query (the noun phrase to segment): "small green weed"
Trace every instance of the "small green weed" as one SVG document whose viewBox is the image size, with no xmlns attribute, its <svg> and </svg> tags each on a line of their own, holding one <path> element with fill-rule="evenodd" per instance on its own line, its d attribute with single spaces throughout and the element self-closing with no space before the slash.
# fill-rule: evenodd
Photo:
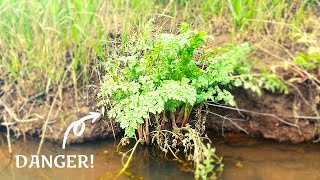
<svg viewBox="0 0 320 180">
<path fill-rule="evenodd" d="M 294 63 L 306 69 L 314 70 L 318 67 L 316 66 L 320 64 L 320 53 L 310 53 L 312 54 L 299 53 L 297 57 L 294 59 Z"/>
</svg>

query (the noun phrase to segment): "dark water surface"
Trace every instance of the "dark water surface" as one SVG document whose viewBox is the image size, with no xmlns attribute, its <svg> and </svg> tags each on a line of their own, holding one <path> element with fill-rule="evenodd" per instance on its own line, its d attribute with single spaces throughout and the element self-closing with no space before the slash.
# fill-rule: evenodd
<svg viewBox="0 0 320 180">
<path fill-rule="evenodd" d="M 116 172 L 120 170 L 122 166 L 121 161 L 122 155 L 116 151 L 117 144 L 112 139 L 68 146 L 64 151 L 59 144 L 49 143 L 45 143 L 42 150 L 42 154 L 49 156 L 82 154 L 87 155 L 94 154 L 94 168 L 71 169 L 63 168 L 46 168 L 42 169 L 30 168 L 26 168 L 16 169 L 14 160 L 10 163 L 7 157 L 8 149 L 3 136 L 1 136 L 0 145 L 0 179 L 32 180 L 39 179 L 87 180 L 94 179 L 137 179 L 182 180 L 193 179 L 193 174 L 181 171 L 183 168 L 179 162 L 171 160 L 166 160 L 157 152 L 147 148 L 140 148 L 135 157 L 134 161 L 126 174 L 115 178 Z M 217 154 L 224 157 L 224 171 L 220 179 L 233 180 L 245 179 L 248 180 L 281 180 L 286 179 L 291 180 L 320 179 L 320 144 L 304 144 L 296 145 L 280 144 L 272 141 L 258 140 L 242 137 L 235 137 L 224 140 L 219 140 L 214 143 L 217 150 Z M 38 146 L 38 140 L 29 139 L 24 142 L 23 140 L 15 141 L 12 146 L 14 154 L 29 155 L 36 154 Z"/>
</svg>

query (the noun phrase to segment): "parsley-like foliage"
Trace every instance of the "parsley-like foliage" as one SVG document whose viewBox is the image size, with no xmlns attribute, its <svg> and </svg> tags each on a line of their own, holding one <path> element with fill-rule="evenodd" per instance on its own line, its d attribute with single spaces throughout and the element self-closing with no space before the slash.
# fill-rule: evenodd
<svg viewBox="0 0 320 180">
<path fill-rule="evenodd" d="M 210 49 L 204 46 L 205 42 L 208 38 L 204 32 L 191 31 L 186 24 L 182 24 L 180 33 L 176 35 L 172 34 L 160 34 L 150 38 L 146 35 L 142 40 L 135 43 L 135 47 L 131 48 L 127 55 L 110 59 L 105 65 L 106 69 L 105 81 L 101 87 L 99 94 L 101 98 L 100 105 L 105 106 L 109 106 L 108 116 L 115 119 L 125 131 L 125 135 L 129 137 L 135 137 L 136 131 L 140 139 L 149 144 L 151 134 L 163 134 L 156 140 L 158 144 L 168 148 L 161 139 L 166 139 L 164 136 L 168 131 L 173 129 L 172 134 L 179 132 L 182 135 L 176 135 L 176 142 L 180 142 L 179 138 L 183 136 L 187 137 L 192 132 L 189 128 L 188 133 L 183 133 L 188 126 L 189 118 L 193 107 L 208 100 L 218 103 L 234 106 L 235 102 L 234 97 L 230 90 L 235 87 L 241 86 L 260 94 L 262 87 L 272 91 L 279 90 L 285 92 L 286 88 L 277 76 L 266 74 L 257 76 L 252 73 L 250 63 L 246 58 L 251 49 L 248 43 L 237 45 L 230 45 L 222 48 Z M 195 148 L 194 153 L 199 152 L 193 155 L 196 165 L 196 170 L 197 178 L 202 178 L 211 173 L 206 171 L 206 169 L 213 169 L 209 161 L 213 160 L 210 154 L 213 150 L 204 145 L 196 145 L 195 142 L 199 133 L 193 133 L 191 140 L 186 139 L 181 142 L 186 145 L 192 143 Z M 152 128 L 159 133 L 149 133 L 149 128 Z M 163 129 L 165 133 L 160 133 Z M 155 142 L 153 137 L 151 142 Z"/>
</svg>

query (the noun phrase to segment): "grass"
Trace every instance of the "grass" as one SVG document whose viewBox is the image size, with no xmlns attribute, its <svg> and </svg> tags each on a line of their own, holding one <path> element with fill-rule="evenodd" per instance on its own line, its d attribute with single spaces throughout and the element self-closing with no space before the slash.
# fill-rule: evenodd
<svg viewBox="0 0 320 180">
<path fill-rule="evenodd" d="M 0 5 L 0 50 L 2 61 L 0 67 L 10 83 L 14 82 L 18 85 L 23 83 L 35 88 L 31 93 L 24 92 L 25 96 L 29 96 L 45 90 L 47 82 L 52 81 L 52 85 L 57 85 L 61 80 L 67 66 L 72 66 L 72 71 L 68 81 L 77 86 L 88 81 L 90 72 L 94 70 L 96 64 L 107 59 L 110 54 L 117 52 L 121 53 L 128 43 L 136 38 L 150 19 L 155 19 L 160 22 L 159 26 L 166 24 L 167 31 L 174 29 L 178 23 L 185 21 L 199 28 L 203 28 L 209 33 L 215 32 L 219 28 L 224 28 L 233 32 L 235 38 L 238 31 L 258 34 L 263 32 L 267 22 L 273 22 L 289 24 L 298 29 L 302 21 L 311 11 L 315 1 L 292 1 L 278 0 L 274 1 L 232 0 L 225 1 L 219 0 L 185 1 L 145 0 L 141 1 L 137 0 L 130 1 L 120 0 L 112 0 L 107 2 L 100 0 L 59 2 L 54 0 L 46 1 L 31 1 L 1 0 Z M 284 26 L 274 27 L 275 32 L 283 31 Z M 282 36 L 277 32 L 275 36 Z"/>
<path fill-rule="evenodd" d="M 89 68 L 101 61 L 105 61 L 110 52 L 110 45 L 115 39 L 110 38 L 109 33 L 120 34 L 122 38 L 120 42 L 125 42 L 127 38 L 129 30 L 133 28 L 133 24 L 138 27 L 145 21 L 148 16 L 149 11 L 143 7 L 147 7 L 153 5 L 146 2 L 134 1 L 130 4 L 125 1 L 113 1 L 109 3 L 94 0 L 88 1 L 73 1 L 61 2 L 52 0 L 50 1 L 23 1 L 5 0 L 0 2 L 0 12 L 1 16 L 0 25 L 0 51 L 2 59 L 1 67 L 11 82 L 28 84 L 32 84 L 36 91 L 43 91 L 50 78 L 55 86 L 60 82 L 67 66 L 72 66 L 72 73 L 69 79 L 72 83 L 83 83 L 88 80 Z M 141 18 L 141 14 L 147 15 Z"/>
</svg>

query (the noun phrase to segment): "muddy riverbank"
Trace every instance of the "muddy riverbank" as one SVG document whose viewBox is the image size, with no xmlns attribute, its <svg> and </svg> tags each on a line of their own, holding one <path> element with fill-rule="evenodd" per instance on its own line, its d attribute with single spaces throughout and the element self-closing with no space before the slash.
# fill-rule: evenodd
<svg viewBox="0 0 320 180">
<path fill-rule="evenodd" d="M 320 90 L 307 83 L 289 88 L 289 94 L 277 94 L 268 92 L 264 92 L 261 97 L 253 93 L 240 89 L 233 90 L 236 97 L 237 107 L 229 107 L 208 103 L 207 109 L 203 107 L 203 117 L 206 113 L 204 111 L 208 110 L 206 121 L 206 131 L 210 133 L 213 132 L 223 136 L 225 132 L 243 133 L 253 137 L 260 137 L 275 140 L 281 142 L 299 143 L 306 142 L 317 142 L 320 134 L 320 129 L 318 113 L 320 112 L 320 106 L 319 102 L 320 96 Z M 100 121 L 93 124 L 90 121 L 86 122 L 86 129 L 81 137 L 74 136 L 71 132 L 67 143 L 78 143 L 98 139 L 114 137 L 122 133 L 118 123 L 116 123 L 112 120 L 105 117 L 101 117 Z M 63 135 L 67 126 L 74 121 L 86 115 L 91 111 L 101 111 L 101 109 L 94 104 L 98 100 L 90 102 L 87 106 L 85 103 L 81 104 L 81 112 L 69 112 L 69 116 L 65 116 L 64 123 L 54 123 L 50 125 L 50 130 L 46 135 L 46 140 L 57 142 L 62 142 Z M 18 124 L 18 129 L 25 129 L 26 134 L 37 136 L 41 135 L 42 123 L 31 123 L 29 127 L 24 124 Z M 72 103 L 65 105 L 66 110 L 72 107 Z M 97 96 L 93 93 L 93 97 Z"/>
<path fill-rule="evenodd" d="M 209 110 L 206 120 L 206 131 L 210 133 L 212 132 L 222 135 L 227 132 L 243 133 L 253 137 L 261 137 L 275 140 L 281 142 L 301 143 L 304 142 L 314 142 L 319 140 L 320 130 L 320 119 L 319 115 L 320 109 L 320 91 L 318 81 L 316 83 L 313 78 L 320 78 L 313 72 L 306 74 L 308 72 L 297 72 L 295 69 L 285 68 L 282 61 L 278 61 L 274 56 L 289 58 L 287 52 L 281 49 L 268 45 L 266 48 L 274 51 L 274 55 L 267 54 L 260 49 L 254 52 L 252 56 L 261 59 L 259 66 L 275 67 L 274 71 L 284 82 L 288 88 L 288 94 L 280 94 L 264 91 L 261 97 L 249 91 L 240 88 L 234 89 L 232 93 L 236 97 L 237 107 L 224 107 L 210 104 L 207 109 L 202 110 Z M 48 129 L 44 135 L 45 139 L 49 141 L 61 143 L 66 129 L 71 123 L 92 112 L 101 112 L 102 116 L 99 121 L 93 124 L 86 122 L 86 128 L 82 136 L 78 137 L 70 133 L 67 143 L 80 143 L 97 139 L 112 138 L 122 133 L 118 123 L 116 123 L 111 119 L 106 118 L 106 110 L 101 107 L 96 107 L 99 100 L 97 96 L 100 86 L 103 81 L 103 69 L 90 78 L 90 84 L 78 88 L 71 84 L 67 85 L 60 89 L 55 87 L 27 98 L 23 98 L 23 93 L 17 87 L 13 86 L 7 81 L 0 79 L 0 123 L 6 121 L 14 124 L 10 128 L 15 136 L 30 135 L 36 137 L 42 137 L 44 128 Z M 213 48 L 222 46 L 230 43 L 229 33 L 225 32 L 220 34 L 215 37 L 215 41 L 207 45 Z M 298 51 L 303 50 L 303 46 L 291 44 L 288 48 L 293 51 Z M 0 130 L 5 130 L 6 126 L 0 125 Z M 43 126 L 48 120 L 48 127 Z M 33 88 L 26 85 L 26 89 Z"/>
<path fill-rule="evenodd" d="M 289 94 L 274 94 L 266 92 L 260 97 L 253 93 L 240 89 L 233 90 L 236 95 L 237 108 L 227 107 L 208 103 L 208 111 L 206 119 L 206 131 L 210 133 L 213 132 L 222 135 L 227 132 L 243 133 L 253 137 L 261 137 L 278 141 L 283 142 L 299 143 L 304 142 L 313 142 L 318 140 L 320 132 L 319 127 L 319 121 L 317 114 L 320 108 L 318 100 L 320 96 L 320 92 L 311 85 L 303 84 L 294 88 L 289 88 Z M 72 93 L 66 91 L 63 95 L 63 99 L 71 99 L 64 104 L 61 109 L 57 109 L 63 116 L 54 115 L 51 119 L 48 125 L 48 130 L 45 135 L 45 139 L 49 141 L 61 143 L 63 138 L 64 133 L 68 125 L 91 112 L 100 112 L 102 109 L 96 106 L 97 99 L 96 92 L 97 87 L 94 88 L 88 96 L 92 97 L 89 102 L 86 98 L 78 103 L 79 111 L 74 107 L 75 101 L 72 97 Z M 118 124 L 104 116 L 100 120 L 93 124 L 87 120 L 85 130 L 83 135 L 79 137 L 70 132 L 67 143 L 79 143 L 96 139 L 113 138 L 121 134 L 121 130 Z M 15 135 L 21 135 L 25 134 L 37 137 L 41 136 L 43 128 L 43 123 L 48 113 L 45 106 L 40 104 L 34 107 L 29 119 L 37 115 L 43 118 L 35 121 L 19 123 L 11 128 Z M 2 107 L 2 113 L 6 116 L 10 115 L 6 109 Z M 29 102 L 25 107 L 27 109 L 31 106 Z M 5 126 L 1 126 L 1 130 L 5 130 Z M 207 111 L 204 107 L 203 111 Z M 203 116 L 207 113 L 203 112 Z"/>
<path fill-rule="evenodd" d="M 281 94 L 273 94 L 266 92 L 260 97 L 255 94 L 239 89 L 235 90 L 235 94 L 237 94 L 237 108 L 233 108 L 210 104 L 208 105 L 211 113 L 209 113 L 207 121 L 207 128 L 209 131 L 213 129 L 222 134 L 226 131 L 229 132 L 241 132 L 253 137 L 261 137 L 275 140 L 281 142 L 286 142 L 297 143 L 318 141 L 320 130 L 319 118 L 320 106 L 319 100 L 320 96 L 320 90 L 307 83 L 291 88 L 289 86 L 289 93 L 285 95 Z"/>
</svg>

